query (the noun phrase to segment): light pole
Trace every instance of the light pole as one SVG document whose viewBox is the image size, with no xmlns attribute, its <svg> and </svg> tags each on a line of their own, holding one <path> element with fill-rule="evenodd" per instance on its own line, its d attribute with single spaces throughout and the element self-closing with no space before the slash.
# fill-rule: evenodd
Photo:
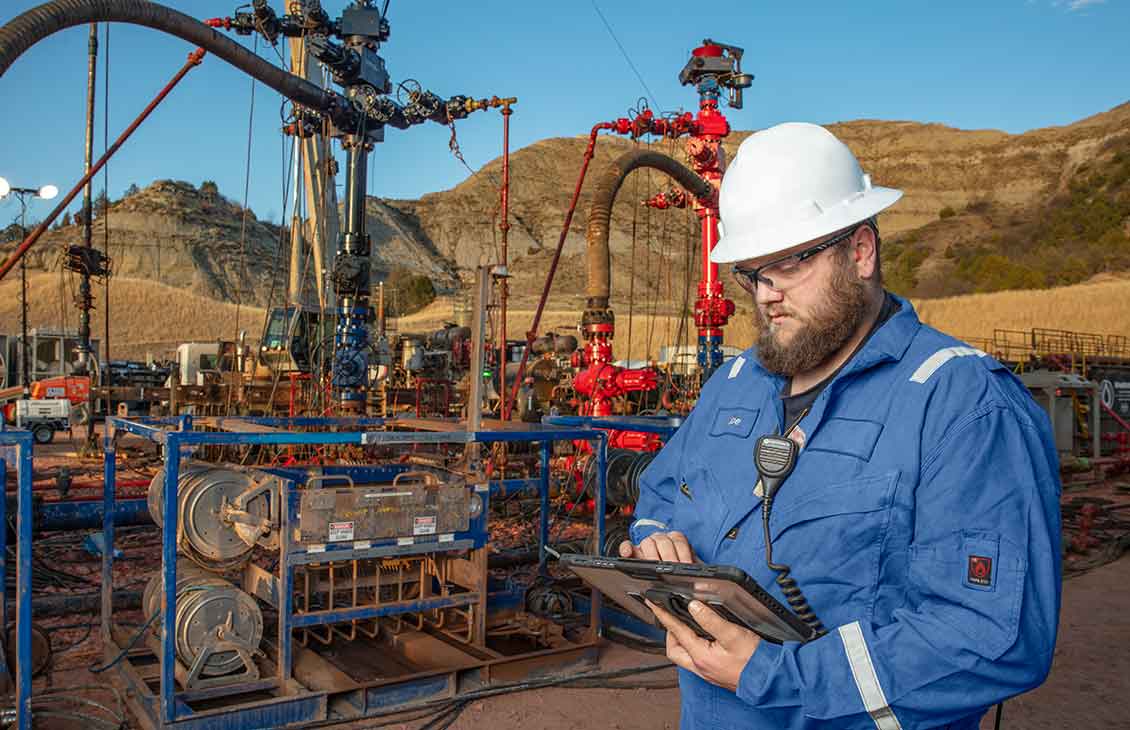
<svg viewBox="0 0 1130 730">
<path fill-rule="evenodd" d="M 21 272 L 21 285 L 20 302 L 21 306 L 20 373 L 24 399 L 30 397 L 30 379 L 28 333 L 28 312 L 26 266 L 25 260 L 21 258 L 20 266 Z M 0 176 L 0 200 L 10 194 L 18 195 L 21 206 L 20 221 L 22 237 L 27 237 L 26 220 L 27 201 L 28 197 L 49 200 L 55 198 L 59 192 L 57 187 L 49 184 L 38 188 L 11 187 L 7 180 Z"/>
</svg>

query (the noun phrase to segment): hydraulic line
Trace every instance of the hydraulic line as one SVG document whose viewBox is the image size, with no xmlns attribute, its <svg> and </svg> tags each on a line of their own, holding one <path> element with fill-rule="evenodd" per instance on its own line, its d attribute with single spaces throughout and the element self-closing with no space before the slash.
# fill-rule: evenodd
<svg viewBox="0 0 1130 730">
<path fill-rule="evenodd" d="M 183 39 L 224 60 L 299 104 L 324 112 L 349 108 L 347 101 L 338 94 L 321 88 L 257 56 L 247 49 L 191 16 L 148 0 L 54 0 L 27 11 L 0 28 L 0 78 L 18 57 L 36 43 L 57 32 L 78 25 L 100 22 L 119 22 L 149 27 Z"/>
<path fill-rule="evenodd" d="M 665 173 L 696 198 L 709 199 L 714 195 L 714 188 L 705 180 L 685 166 L 666 155 L 648 150 L 632 150 L 622 155 L 609 166 L 597 183 L 590 209 L 586 234 L 587 246 L 588 281 L 587 288 L 588 310 L 607 310 L 611 288 L 609 234 L 612 207 L 616 196 L 625 178 L 633 171 L 641 167 L 655 169 Z"/>
</svg>

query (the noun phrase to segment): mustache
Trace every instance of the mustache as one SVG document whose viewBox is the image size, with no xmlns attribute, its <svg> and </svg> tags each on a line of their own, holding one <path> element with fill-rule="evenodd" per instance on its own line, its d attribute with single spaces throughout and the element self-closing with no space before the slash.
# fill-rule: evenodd
<svg viewBox="0 0 1130 730">
<path fill-rule="evenodd" d="M 774 304 L 767 307 L 759 307 L 758 311 L 763 320 L 767 320 L 772 317 L 781 316 L 786 316 L 797 317 L 797 312 L 792 308 L 779 304 Z"/>
</svg>

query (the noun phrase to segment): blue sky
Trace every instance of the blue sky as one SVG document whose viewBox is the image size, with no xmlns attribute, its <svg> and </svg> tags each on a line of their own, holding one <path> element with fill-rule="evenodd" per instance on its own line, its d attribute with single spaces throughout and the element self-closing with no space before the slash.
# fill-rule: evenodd
<svg viewBox="0 0 1130 730">
<path fill-rule="evenodd" d="M 694 97 L 675 79 L 690 50 L 706 37 L 745 47 L 745 70 L 757 75 L 742 111 L 726 110 L 733 127 L 750 130 L 793 119 L 823 123 L 862 118 L 902 119 L 1013 132 L 1066 123 L 1106 110 L 1130 99 L 1130 55 L 1125 34 L 1130 25 L 1130 0 L 995 0 L 827 2 L 763 2 L 715 0 L 709 14 L 689 11 L 687 2 L 596 2 L 663 110 L 694 106 Z M 583 135 L 595 121 L 621 116 L 645 92 L 593 8 L 593 1 L 479 0 L 475 2 L 392 0 L 389 15 L 393 35 L 382 51 L 394 80 L 414 78 L 441 95 L 517 96 L 520 100 L 512 120 L 512 147 L 519 148 L 543 137 Z M 131 182 L 144 186 L 156 179 L 215 180 L 228 198 L 242 200 L 250 98 L 250 80 L 217 58 L 206 58 L 110 162 L 109 191 L 116 198 Z M 82 175 L 87 28 L 62 31 L 28 51 L 0 80 L 0 174 L 14 185 L 33 187 L 52 182 L 65 191 Z M 111 141 L 182 64 L 191 47 L 181 40 L 147 29 L 113 24 L 109 40 Z M 369 193 L 387 197 L 413 197 L 455 186 L 469 174 L 448 152 L 448 129 L 431 124 L 405 131 L 391 130 L 376 151 Z M 282 156 L 278 94 L 258 86 L 253 126 L 250 205 L 259 217 L 278 217 L 282 210 Z M 501 119 L 494 112 L 476 114 L 456 126 L 467 163 L 476 168 L 501 153 Z M 209 0 L 167 0 L 166 4 L 200 18 L 231 14 L 236 4 Z M 0 2 L 0 23 L 37 4 L 26 0 Z M 0 202 L 0 227 L 19 213 L 12 198 Z M 100 77 L 96 151 L 102 147 L 102 82 Z M 331 15 L 340 11 L 346 0 L 322 0 Z M 38 200 L 30 215 L 40 217 L 50 206 Z M 259 53 L 274 56 L 261 42 Z"/>
</svg>

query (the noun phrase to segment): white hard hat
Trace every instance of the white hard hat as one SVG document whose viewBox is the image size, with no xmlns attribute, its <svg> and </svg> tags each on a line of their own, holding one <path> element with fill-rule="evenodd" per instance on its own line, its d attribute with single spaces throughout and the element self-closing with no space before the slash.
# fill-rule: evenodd
<svg viewBox="0 0 1130 730">
<path fill-rule="evenodd" d="M 709 257 L 716 263 L 728 263 L 766 256 L 827 235 L 868 219 L 895 203 L 903 195 L 900 190 L 873 186 L 849 148 L 822 126 L 806 123 L 785 123 L 757 132 L 743 141 L 723 177 L 719 196 L 720 218 L 720 239 Z"/>
</svg>

